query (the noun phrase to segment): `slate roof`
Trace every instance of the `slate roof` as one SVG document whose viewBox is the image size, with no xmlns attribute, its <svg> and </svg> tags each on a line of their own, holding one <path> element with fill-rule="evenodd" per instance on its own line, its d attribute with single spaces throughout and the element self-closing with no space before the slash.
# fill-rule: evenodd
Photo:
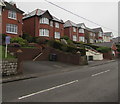
<svg viewBox="0 0 120 104">
<path fill-rule="evenodd" d="M 80 27 L 84 25 L 86 27 L 84 23 L 80 23 L 76 25 L 78 26 L 76 27 Z"/>
<path fill-rule="evenodd" d="M 99 32 L 99 31 L 103 32 L 102 28 L 100 27 L 98 28 L 93 28 L 92 30 L 95 32 Z"/>
<path fill-rule="evenodd" d="M 91 32 L 96 32 L 94 30 L 87 27 L 85 29 Z"/>
<path fill-rule="evenodd" d="M 0 6 L 5 6 L 4 2 L 1 0 L 0 1 Z"/>
<path fill-rule="evenodd" d="M 100 43 L 94 43 L 93 45 L 99 46 L 103 46 L 111 48 L 114 43 L 115 42 L 104 42 Z"/>
<path fill-rule="evenodd" d="M 119 43 L 120 41 L 120 37 L 115 37 L 117 38 L 113 38 L 112 41 L 116 43 Z"/>
<path fill-rule="evenodd" d="M 11 4 L 5 1 L 4 3 L 5 5 L 4 9 L 5 8 L 6 9 L 15 11 L 19 13 L 23 14 L 24 12 L 18 8 L 15 7 Z"/>
<path fill-rule="evenodd" d="M 104 35 L 110 37 L 112 37 L 112 32 L 105 32 Z"/>
<path fill-rule="evenodd" d="M 27 14 L 22 18 L 25 19 L 29 18 L 33 16 L 41 16 L 45 13 L 48 12 L 52 18 L 53 21 L 55 21 L 63 23 L 63 21 L 59 19 L 54 16 L 51 15 L 48 10 L 45 10 L 37 9 Z"/>
<path fill-rule="evenodd" d="M 69 20 L 67 20 L 64 25 L 64 27 L 68 27 L 72 26 L 77 27 L 77 26 L 78 25 L 73 22 Z"/>
</svg>

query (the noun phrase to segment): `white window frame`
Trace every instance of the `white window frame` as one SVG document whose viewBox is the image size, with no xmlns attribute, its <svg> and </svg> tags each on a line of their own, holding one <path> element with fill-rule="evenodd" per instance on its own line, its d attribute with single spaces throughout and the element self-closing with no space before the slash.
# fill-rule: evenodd
<svg viewBox="0 0 120 104">
<path fill-rule="evenodd" d="M 14 24 L 7 24 L 6 27 L 6 33 L 8 33 L 17 34 L 18 32 L 18 26 Z"/>
<path fill-rule="evenodd" d="M 8 13 L 8 18 L 11 19 L 17 20 L 17 13 L 14 11 L 9 10 Z"/>
<path fill-rule="evenodd" d="M 55 22 L 55 27 L 58 28 L 60 27 L 58 22 Z"/>
<path fill-rule="evenodd" d="M 41 18 L 40 19 L 40 24 L 48 24 L 49 26 L 49 19 L 44 17 L 43 17 Z"/>
<path fill-rule="evenodd" d="M 76 32 L 76 28 L 74 26 L 73 28 L 73 32 Z"/>
<path fill-rule="evenodd" d="M 99 33 L 99 37 L 102 37 L 103 36 L 101 30 Z"/>
<path fill-rule="evenodd" d="M 49 37 L 49 30 L 47 29 L 39 29 L 39 36 L 42 36 Z"/>
<path fill-rule="evenodd" d="M 54 36 L 55 35 L 54 37 L 57 39 L 60 39 L 60 32 L 55 32 Z"/>
<path fill-rule="evenodd" d="M 94 43 L 94 40 L 92 39 L 90 39 L 90 43 Z"/>
<path fill-rule="evenodd" d="M 79 33 L 84 33 L 84 29 L 79 29 Z"/>
<path fill-rule="evenodd" d="M 50 26 L 53 27 L 53 21 L 50 21 Z"/>
<path fill-rule="evenodd" d="M 77 41 L 77 36 L 75 35 L 73 35 L 73 41 Z"/>
<path fill-rule="evenodd" d="M 79 36 L 79 41 L 85 42 L 85 37 L 83 36 Z"/>
</svg>

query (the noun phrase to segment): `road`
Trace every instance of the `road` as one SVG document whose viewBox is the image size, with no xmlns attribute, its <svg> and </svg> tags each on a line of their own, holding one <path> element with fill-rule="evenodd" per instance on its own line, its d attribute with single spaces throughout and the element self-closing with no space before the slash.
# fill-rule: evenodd
<svg viewBox="0 0 120 104">
<path fill-rule="evenodd" d="M 3 86 L 3 102 L 117 102 L 118 100 L 118 62 L 116 61 L 114 62 L 112 62 L 105 64 L 97 66 L 94 66 L 81 68 L 77 70 L 66 72 L 68 71 L 61 73 L 57 73 L 52 75 L 44 76 L 36 78 L 25 80 L 18 81 L 9 83 L 4 83 Z"/>
</svg>

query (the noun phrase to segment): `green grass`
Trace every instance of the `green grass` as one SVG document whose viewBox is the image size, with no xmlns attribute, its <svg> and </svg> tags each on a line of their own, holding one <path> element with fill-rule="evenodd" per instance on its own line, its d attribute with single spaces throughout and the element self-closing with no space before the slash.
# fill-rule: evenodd
<svg viewBox="0 0 120 104">
<path fill-rule="evenodd" d="M 2 59 L 8 59 L 15 58 L 15 56 L 12 56 L 12 55 L 8 53 L 7 56 L 7 58 L 5 58 L 5 47 L 4 46 L 0 46 L 0 59 L 4 58 Z"/>
</svg>

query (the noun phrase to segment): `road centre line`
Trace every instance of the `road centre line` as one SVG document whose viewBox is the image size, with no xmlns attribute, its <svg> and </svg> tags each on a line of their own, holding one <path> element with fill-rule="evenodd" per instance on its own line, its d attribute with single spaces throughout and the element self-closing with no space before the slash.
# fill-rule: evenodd
<svg viewBox="0 0 120 104">
<path fill-rule="evenodd" d="M 76 80 L 63 84 L 53 87 L 52 87 L 48 89 L 43 90 L 33 93 L 23 96 L 18 98 L 19 100 L 29 97 L 39 94 L 45 92 L 58 88 L 72 84 L 78 82 L 78 80 Z"/>
<path fill-rule="evenodd" d="M 102 72 L 101 72 L 91 75 L 92 77 L 105 73 L 110 71 L 111 70 L 107 70 Z"/>
</svg>

